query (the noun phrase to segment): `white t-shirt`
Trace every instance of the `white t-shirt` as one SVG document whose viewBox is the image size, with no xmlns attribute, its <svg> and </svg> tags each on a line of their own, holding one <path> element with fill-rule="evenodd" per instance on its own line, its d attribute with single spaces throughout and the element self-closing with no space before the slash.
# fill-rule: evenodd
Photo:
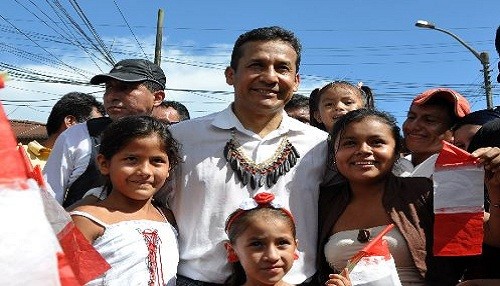
<svg viewBox="0 0 500 286">
<path fill-rule="evenodd" d="M 317 219 L 319 188 L 326 166 L 327 154 L 327 133 L 288 117 L 284 111 L 281 126 L 263 138 L 243 127 L 229 106 L 223 111 L 199 118 L 184 121 L 171 127 L 172 134 L 182 145 L 181 155 L 185 161 L 178 168 L 171 181 L 173 185 L 169 205 L 175 216 L 179 230 L 180 261 L 177 273 L 196 280 L 222 284 L 231 273 L 223 243 L 227 238 L 224 228 L 227 217 L 238 208 L 243 199 L 251 197 L 260 192 L 272 192 L 284 201 L 284 207 L 291 211 L 296 221 L 299 244 L 299 259 L 295 261 L 292 269 L 285 277 L 285 281 L 292 284 L 300 284 L 315 273 L 317 234 Z M 255 162 L 260 163 L 273 156 L 282 137 L 287 134 L 289 140 L 301 155 L 296 165 L 270 188 L 265 185 L 254 190 L 249 185 L 243 186 L 225 159 L 223 153 L 224 148 L 231 135 L 231 128 L 235 129 L 236 137 L 247 155 Z"/>
<path fill-rule="evenodd" d="M 55 198 L 61 205 L 64 198 L 65 190 L 80 176 L 84 173 L 88 166 L 91 154 L 91 149 L 92 143 L 86 123 L 84 122 L 75 125 L 67 129 L 58 136 L 48 159 L 43 170 L 44 175 L 47 182 L 55 193 Z"/>
</svg>

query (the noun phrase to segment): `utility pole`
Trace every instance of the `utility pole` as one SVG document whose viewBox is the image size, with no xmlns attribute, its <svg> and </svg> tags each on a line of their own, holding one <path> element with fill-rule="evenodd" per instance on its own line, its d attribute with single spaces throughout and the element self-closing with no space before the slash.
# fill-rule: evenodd
<svg viewBox="0 0 500 286">
<path fill-rule="evenodd" d="M 422 28 L 433 29 L 442 32 L 451 36 L 471 52 L 481 63 L 483 67 L 482 71 L 484 79 L 484 86 L 486 98 L 487 108 L 492 109 L 494 108 L 493 103 L 491 82 L 490 79 L 489 60 L 489 56 L 487 52 L 483 52 L 479 53 L 461 39 L 461 38 L 447 30 L 436 27 L 433 23 L 424 20 L 420 20 L 416 22 L 415 26 Z"/>
<path fill-rule="evenodd" d="M 155 54 L 154 63 L 160 66 L 161 62 L 161 58 L 162 40 L 163 24 L 164 14 L 162 9 L 158 9 L 157 29 L 156 37 Z"/>
</svg>

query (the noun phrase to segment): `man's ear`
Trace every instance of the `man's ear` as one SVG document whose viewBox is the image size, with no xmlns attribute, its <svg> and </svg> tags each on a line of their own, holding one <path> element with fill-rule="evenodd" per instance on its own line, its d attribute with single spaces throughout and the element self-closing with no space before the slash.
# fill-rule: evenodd
<svg viewBox="0 0 500 286">
<path fill-rule="evenodd" d="M 73 125 L 77 124 L 78 122 L 75 116 L 71 115 L 68 115 L 64 117 L 64 121 L 65 129 L 66 129 L 72 126 Z"/>
<path fill-rule="evenodd" d="M 160 90 L 153 92 L 154 99 L 154 103 L 153 106 L 159 106 L 163 100 L 164 100 L 166 95 L 164 90 Z"/>
<path fill-rule="evenodd" d="M 106 176 L 109 175 L 109 162 L 102 154 L 98 154 L 96 158 L 96 161 L 98 168 L 102 175 Z"/>
<path fill-rule="evenodd" d="M 299 74 L 297 73 L 295 77 L 295 82 L 293 91 L 295 92 L 299 90 L 298 89 L 300 84 L 301 79 Z"/>
<path fill-rule="evenodd" d="M 234 74 L 235 72 L 233 68 L 231 67 L 226 67 L 225 72 L 226 83 L 229 85 L 233 85 L 234 81 Z"/>
<path fill-rule="evenodd" d="M 453 132 L 452 130 L 448 130 L 444 132 L 443 136 L 443 140 L 444 140 L 448 142 L 453 144 L 454 138 Z"/>
</svg>

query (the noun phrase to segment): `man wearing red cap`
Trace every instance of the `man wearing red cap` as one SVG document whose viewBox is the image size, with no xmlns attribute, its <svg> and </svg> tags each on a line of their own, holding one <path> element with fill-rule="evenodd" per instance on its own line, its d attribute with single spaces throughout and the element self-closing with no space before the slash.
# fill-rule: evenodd
<svg viewBox="0 0 500 286">
<path fill-rule="evenodd" d="M 434 88 L 426 91 L 414 98 L 407 115 L 407 118 L 403 124 L 404 141 L 407 148 L 410 152 L 409 156 L 404 157 L 408 160 L 400 160 L 399 167 L 402 168 L 401 176 L 413 176 L 430 177 L 434 171 L 434 165 L 438 154 L 442 147 L 442 140 L 452 143 L 453 139 L 453 133 L 452 128 L 458 119 L 470 113 L 470 106 L 467 99 L 454 90 L 447 88 Z"/>
</svg>

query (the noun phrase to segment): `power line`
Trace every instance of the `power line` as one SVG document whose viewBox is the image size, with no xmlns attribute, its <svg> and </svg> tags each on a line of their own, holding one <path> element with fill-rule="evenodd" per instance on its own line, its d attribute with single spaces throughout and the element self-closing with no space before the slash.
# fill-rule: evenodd
<svg viewBox="0 0 500 286">
<path fill-rule="evenodd" d="M 129 30 L 133 36 L 136 41 L 136 42 L 146 58 L 147 60 L 147 56 L 142 46 L 139 42 L 135 34 L 129 24 L 121 10 L 115 0 L 113 0 L 114 3 L 122 18 L 126 24 L 129 29 Z"/>
</svg>

